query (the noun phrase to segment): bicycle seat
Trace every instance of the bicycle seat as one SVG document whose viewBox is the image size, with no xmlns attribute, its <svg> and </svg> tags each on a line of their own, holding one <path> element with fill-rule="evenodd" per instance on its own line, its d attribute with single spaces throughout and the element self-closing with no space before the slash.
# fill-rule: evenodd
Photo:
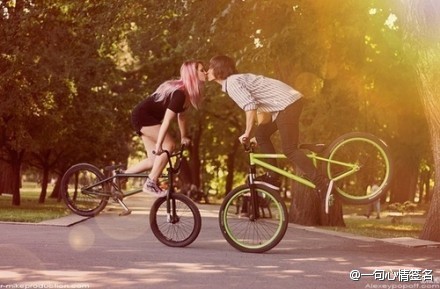
<svg viewBox="0 0 440 289">
<path fill-rule="evenodd" d="M 120 168 L 124 168 L 126 166 L 122 164 L 118 164 L 120 165 L 116 165 L 108 166 L 104 167 L 104 171 L 113 171 Z"/>
<path fill-rule="evenodd" d="M 301 149 L 306 149 L 310 151 L 317 152 L 315 153 L 320 153 L 324 151 L 326 149 L 326 145 L 324 144 L 300 144 L 299 147 Z"/>
</svg>

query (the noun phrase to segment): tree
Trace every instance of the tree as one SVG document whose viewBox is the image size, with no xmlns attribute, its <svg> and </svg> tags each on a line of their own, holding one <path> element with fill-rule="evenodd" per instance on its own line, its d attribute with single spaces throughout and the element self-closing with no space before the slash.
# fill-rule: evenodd
<svg viewBox="0 0 440 289">
<path fill-rule="evenodd" d="M 440 107 L 439 103 L 440 89 L 440 13 L 440 2 L 433 0 L 416 1 L 406 0 L 401 0 L 403 11 L 403 21 L 405 25 L 405 31 L 415 50 L 418 58 L 415 66 L 418 76 L 417 82 L 419 92 L 423 100 L 425 114 L 428 122 L 435 169 L 435 175 L 434 179 L 435 183 L 433 195 L 427 217 L 420 236 L 421 239 L 440 241 L 440 228 L 438 225 L 440 222 L 440 122 Z"/>
<path fill-rule="evenodd" d="M 31 137 L 26 126 L 31 123 L 30 119 L 33 114 L 33 108 L 42 102 L 32 93 L 33 77 L 37 76 L 32 69 L 33 64 L 32 57 L 27 53 L 31 50 L 32 44 L 26 41 L 26 34 L 30 26 L 28 21 L 29 17 L 25 11 L 29 8 L 29 1 L 9 1 L 6 3 L 0 2 L 0 7 L 2 10 L 0 17 L 0 23 L 2 27 L 2 35 L 0 43 L 0 48 L 2 52 L 0 59 L 0 104 L 0 158 L 10 166 L 11 178 L 2 186 L 8 188 L 13 196 L 12 201 L 12 205 L 20 205 L 20 190 L 21 182 L 20 175 L 22 163 L 26 151 L 30 146 L 30 141 Z"/>
<path fill-rule="evenodd" d="M 134 100 L 133 86 L 127 89 L 130 78 L 121 68 L 117 55 L 122 49 L 117 45 L 124 41 L 124 31 L 131 28 L 124 25 L 127 21 L 120 13 L 124 12 L 107 2 L 92 2 L 49 1 L 35 3 L 23 0 L 0 2 L 3 13 L 0 17 L 3 35 L 0 41 L 3 53 L 0 57 L 1 70 L 0 87 L 1 106 L 0 111 L 0 140 L 1 156 L 12 168 L 13 176 L 11 184 L 14 204 L 19 205 L 20 201 L 19 187 L 21 162 L 25 160 L 42 169 L 43 183 L 40 201 L 45 201 L 45 183 L 50 170 L 57 170 L 61 176 L 68 166 L 79 161 L 89 161 L 97 164 L 115 162 L 125 162 L 129 152 L 129 145 L 132 135 L 128 116 Z"/>
</svg>

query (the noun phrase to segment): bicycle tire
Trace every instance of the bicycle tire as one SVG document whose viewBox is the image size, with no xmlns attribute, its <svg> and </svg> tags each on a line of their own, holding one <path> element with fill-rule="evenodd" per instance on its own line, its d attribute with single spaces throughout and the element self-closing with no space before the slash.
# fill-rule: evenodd
<svg viewBox="0 0 440 289">
<path fill-rule="evenodd" d="M 350 204 L 361 205 L 372 203 L 386 193 L 390 186 L 393 173 L 393 164 L 390 152 L 386 144 L 380 139 L 372 134 L 361 132 L 354 132 L 345 134 L 339 137 L 329 146 L 326 156 L 330 161 L 323 164 L 324 166 L 324 171 L 330 179 L 337 178 L 348 170 L 336 162 L 356 163 L 357 167 L 357 171 L 339 180 L 335 181 L 335 187 L 334 191 L 336 196 L 345 202 Z"/>
<path fill-rule="evenodd" d="M 69 168 L 63 176 L 61 182 L 61 188 L 60 192 L 64 202 L 72 212 L 78 215 L 90 217 L 96 216 L 98 214 L 104 209 L 108 202 L 109 196 L 106 196 L 104 192 L 107 191 L 104 183 L 93 188 L 93 185 L 104 179 L 104 176 L 98 168 L 90 164 L 84 163 L 80 163 Z M 86 193 L 83 188 L 92 186 L 89 191 L 93 193 Z M 94 195 L 93 192 L 99 193 Z"/>
<path fill-rule="evenodd" d="M 221 231 L 224 237 L 229 244 L 240 251 L 248 253 L 263 253 L 273 248 L 281 241 L 285 234 L 288 226 L 288 218 L 286 205 L 282 200 L 278 193 L 263 185 L 256 185 L 256 190 L 259 197 L 259 216 L 255 219 L 243 215 L 236 209 L 247 207 L 247 211 L 251 212 L 250 203 L 244 207 L 245 198 L 250 196 L 250 188 L 246 185 L 242 185 L 232 190 L 225 198 L 221 205 L 219 213 L 219 223 Z M 265 216 L 264 208 L 268 209 L 269 217 Z M 260 204 L 264 203 L 264 207 Z"/>
<path fill-rule="evenodd" d="M 167 215 L 167 197 L 158 198 L 153 204 L 150 211 L 150 226 L 153 233 L 158 240 L 169 247 L 184 247 L 189 245 L 195 241 L 199 234 L 201 229 L 202 221 L 199 209 L 191 199 L 184 195 L 176 193 L 173 193 L 170 197 L 170 203 L 173 207 L 175 203 L 177 214 L 177 220 L 170 220 Z M 174 210 L 172 206 L 170 211 Z"/>
</svg>

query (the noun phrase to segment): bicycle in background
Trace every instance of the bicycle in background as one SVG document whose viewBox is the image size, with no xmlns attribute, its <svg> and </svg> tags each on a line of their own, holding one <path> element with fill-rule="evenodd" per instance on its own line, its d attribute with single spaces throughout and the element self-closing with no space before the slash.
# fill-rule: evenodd
<svg viewBox="0 0 440 289">
<path fill-rule="evenodd" d="M 86 163 L 79 163 L 68 169 L 61 180 L 61 195 L 68 208 L 77 215 L 93 217 L 99 214 L 106 206 L 111 198 L 125 210 L 119 215 L 128 215 L 132 212 L 123 201 L 124 198 L 142 192 L 142 186 L 137 187 L 127 191 L 122 187 L 128 178 L 146 179 L 147 173 L 124 173 L 121 165 L 104 167 L 104 172 L 108 172 L 112 175 L 108 177 L 94 165 Z M 174 180 L 180 168 L 183 157 L 184 147 L 182 146 L 180 150 L 174 153 L 164 150 L 168 158 L 167 174 L 163 176 L 168 186 L 167 196 L 156 199 L 150 210 L 150 226 L 155 237 L 164 244 L 171 247 L 183 247 L 192 243 L 200 233 L 201 227 L 201 216 L 199 210 L 192 200 L 186 196 L 175 191 Z"/>
</svg>

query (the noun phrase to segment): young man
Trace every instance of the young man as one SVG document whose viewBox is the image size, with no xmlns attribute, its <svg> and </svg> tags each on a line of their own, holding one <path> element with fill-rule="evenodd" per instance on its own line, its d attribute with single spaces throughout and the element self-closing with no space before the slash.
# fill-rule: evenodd
<svg viewBox="0 0 440 289">
<path fill-rule="evenodd" d="M 214 80 L 222 86 L 222 91 L 226 92 L 246 114 L 246 127 L 244 132 L 239 138 L 241 143 L 247 142 L 250 138 L 257 119 L 257 112 L 269 116 L 267 122 L 260 123 L 255 129 L 255 138 L 263 153 L 276 153 L 270 138 L 274 132 L 279 131 L 282 145 L 282 150 L 292 164 L 296 165 L 305 173 L 306 177 L 316 184 L 316 191 L 320 198 L 325 198 L 329 184 L 329 180 L 320 174 L 311 161 L 298 147 L 299 133 L 299 120 L 303 105 L 302 94 L 281 81 L 249 73 L 241 74 L 237 72 L 234 60 L 223 54 L 212 58 L 209 64 L 208 81 Z M 280 183 L 275 173 L 268 173 L 259 178 L 259 182 L 263 182 L 273 189 L 279 189 Z M 267 161 L 276 166 L 276 160 L 272 159 Z"/>
</svg>

